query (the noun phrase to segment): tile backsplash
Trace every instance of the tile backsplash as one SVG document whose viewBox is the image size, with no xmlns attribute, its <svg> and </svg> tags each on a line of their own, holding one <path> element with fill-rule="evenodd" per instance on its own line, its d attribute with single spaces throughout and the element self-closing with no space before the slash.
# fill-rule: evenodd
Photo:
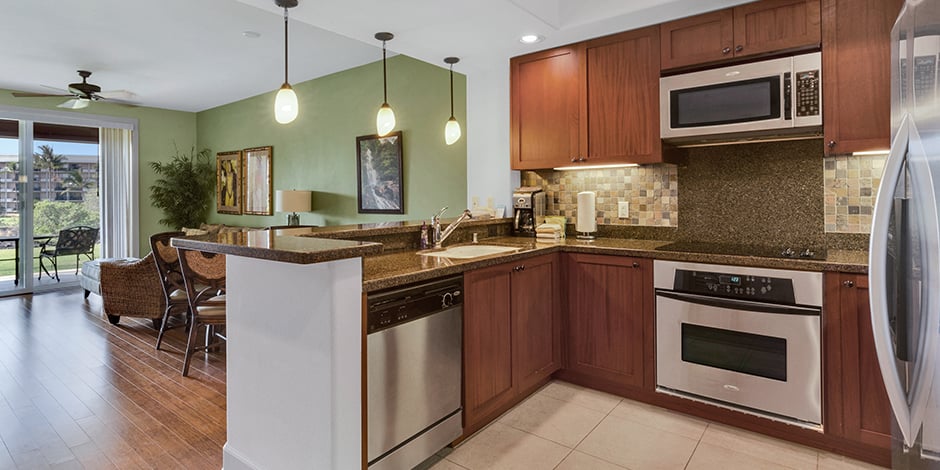
<svg viewBox="0 0 940 470">
<path fill-rule="evenodd" d="M 883 170 L 885 155 L 839 155 L 824 158 L 824 166 L 825 229 L 826 233 L 870 233 L 874 203 Z"/>
<path fill-rule="evenodd" d="M 596 191 L 597 224 L 670 227 L 677 227 L 678 201 L 678 173 L 675 165 L 660 164 L 647 166 L 600 170 L 566 171 L 539 170 L 522 172 L 521 178 L 523 186 L 541 186 L 547 193 L 547 213 L 551 215 L 562 215 L 567 217 L 570 223 L 574 222 L 577 212 L 577 193 L 583 191 Z M 629 218 L 618 218 L 618 201 L 629 201 Z"/>
</svg>

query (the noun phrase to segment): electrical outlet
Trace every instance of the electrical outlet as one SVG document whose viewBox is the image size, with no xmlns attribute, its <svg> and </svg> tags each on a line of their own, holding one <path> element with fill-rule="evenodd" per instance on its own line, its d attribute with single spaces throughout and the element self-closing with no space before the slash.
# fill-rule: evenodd
<svg viewBox="0 0 940 470">
<path fill-rule="evenodd" d="M 471 209 L 475 209 L 479 207 L 479 197 L 477 196 L 473 196 L 472 198 Z"/>
<path fill-rule="evenodd" d="M 492 197 L 488 197 L 487 200 L 487 208 L 490 209 L 494 209 L 494 198 Z"/>
<path fill-rule="evenodd" d="M 618 218 L 629 218 L 629 201 L 618 201 Z"/>
</svg>

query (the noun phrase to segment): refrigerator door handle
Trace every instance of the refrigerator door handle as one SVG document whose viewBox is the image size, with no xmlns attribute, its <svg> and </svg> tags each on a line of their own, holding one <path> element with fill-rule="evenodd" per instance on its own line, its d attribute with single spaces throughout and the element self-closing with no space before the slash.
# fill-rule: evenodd
<svg viewBox="0 0 940 470">
<path fill-rule="evenodd" d="M 876 352 L 884 382 L 891 406 L 905 442 L 909 446 L 913 444 L 916 436 L 911 428 L 911 414 L 901 374 L 896 365 L 888 312 L 887 277 L 887 259 L 889 224 L 895 194 L 907 151 L 909 140 L 910 116 L 905 116 L 893 141 L 893 145 L 884 165 L 884 170 L 878 191 L 873 216 L 869 255 L 869 293 L 871 305 L 871 319 Z"/>
<path fill-rule="evenodd" d="M 880 367 L 893 412 L 907 446 L 912 447 L 922 425 L 932 384 L 940 321 L 940 298 L 933 291 L 936 284 L 937 268 L 930 263 L 940 256 L 936 198 L 926 154 L 915 125 L 909 115 L 903 118 L 886 161 L 873 216 L 869 264 L 871 319 L 876 350 Z M 921 293 L 917 318 L 910 315 L 915 312 L 897 311 L 897 315 L 909 315 L 905 322 L 918 322 L 921 338 L 908 338 L 916 342 L 911 383 L 906 387 L 896 361 L 888 308 L 887 260 L 889 222 L 895 194 L 908 154 L 907 163 L 913 191 L 912 198 L 925 209 L 911 216 L 920 219 L 923 228 L 921 250 L 922 281 L 926 287 Z M 898 273 L 898 277 L 908 282 L 911 273 Z"/>
</svg>

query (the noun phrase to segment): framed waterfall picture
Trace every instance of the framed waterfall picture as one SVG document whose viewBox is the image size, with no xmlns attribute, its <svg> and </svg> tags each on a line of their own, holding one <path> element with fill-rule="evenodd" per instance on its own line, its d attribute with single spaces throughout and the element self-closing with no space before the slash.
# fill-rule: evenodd
<svg viewBox="0 0 940 470">
<path fill-rule="evenodd" d="M 241 151 L 232 151 L 217 153 L 217 212 L 225 214 L 242 214 L 242 201 L 240 176 L 242 171 L 241 166 Z"/>
<path fill-rule="evenodd" d="M 398 131 L 383 137 L 375 135 L 357 137 L 358 207 L 358 213 L 370 213 L 403 214 L 402 141 L 402 132 Z"/>
<path fill-rule="evenodd" d="M 264 215 L 273 215 L 272 198 L 273 198 L 272 183 L 273 172 L 272 163 L 273 146 L 251 148 L 243 150 L 243 170 L 241 175 L 243 192 L 243 214 Z"/>
</svg>

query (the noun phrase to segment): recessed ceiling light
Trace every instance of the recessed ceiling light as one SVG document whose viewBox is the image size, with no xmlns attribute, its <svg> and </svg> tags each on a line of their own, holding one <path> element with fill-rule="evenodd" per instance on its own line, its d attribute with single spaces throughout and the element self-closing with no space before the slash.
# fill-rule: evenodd
<svg viewBox="0 0 940 470">
<path fill-rule="evenodd" d="M 525 44 L 532 44 L 540 42 L 545 38 L 541 35 L 529 34 L 528 35 L 524 35 L 520 37 L 519 41 Z"/>
<path fill-rule="evenodd" d="M 254 39 L 259 37 L 262 35 L 258 32 L 249 30 L 244 30 L 241 34 L 246 38 Z"/>
</svg>

